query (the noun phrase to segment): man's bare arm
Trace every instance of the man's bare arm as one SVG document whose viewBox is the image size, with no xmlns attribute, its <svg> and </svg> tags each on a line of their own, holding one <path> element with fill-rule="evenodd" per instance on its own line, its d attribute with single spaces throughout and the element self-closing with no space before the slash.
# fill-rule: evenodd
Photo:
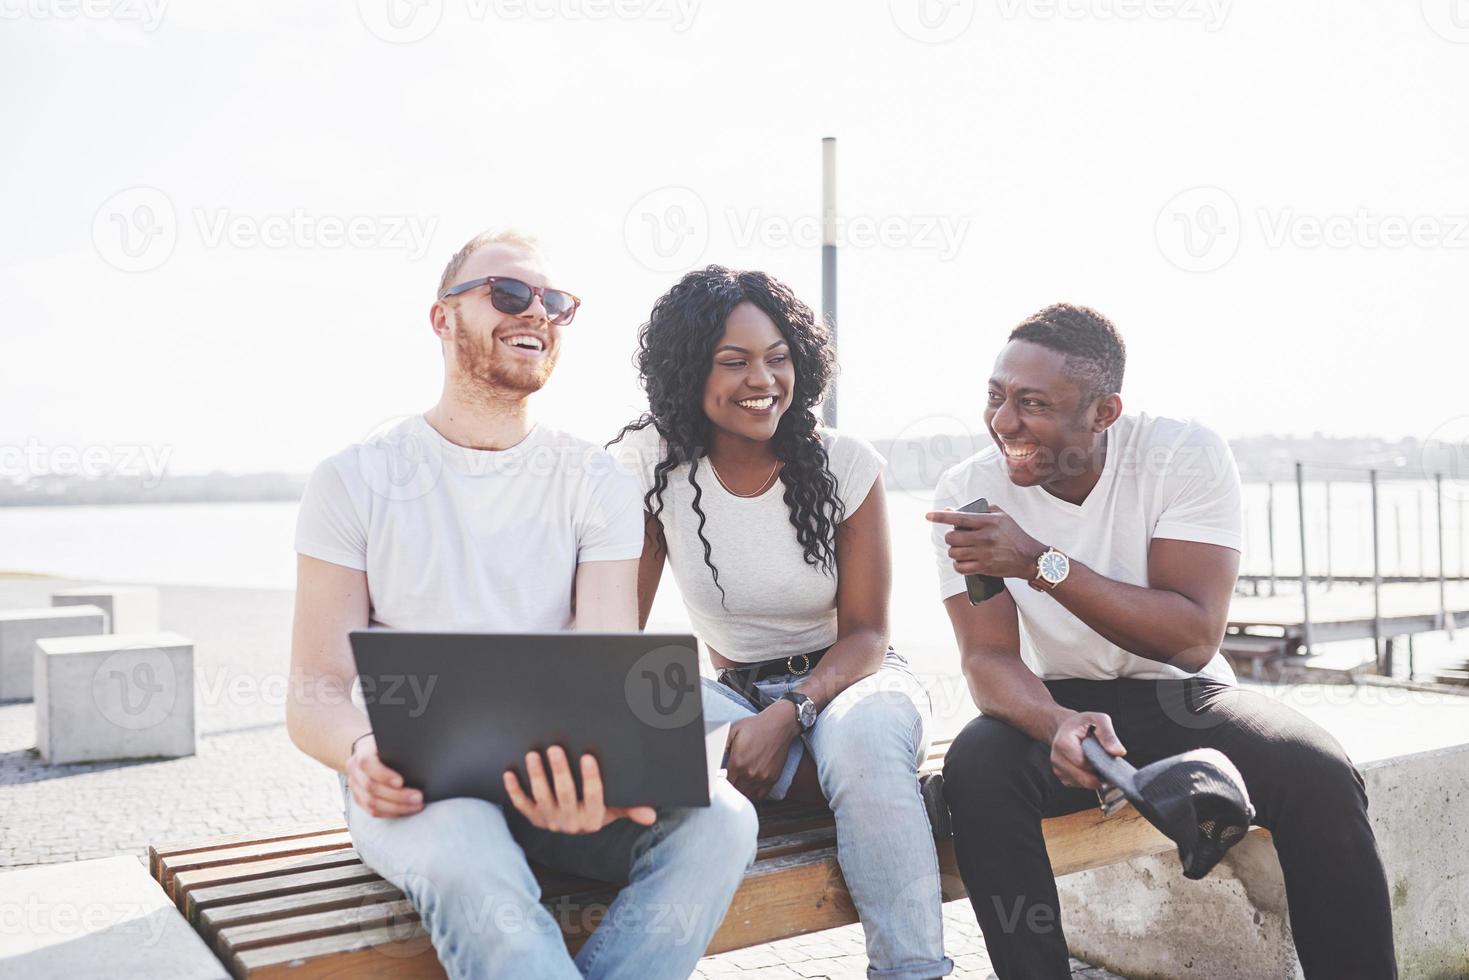
<svg viewBox="0 0 1469 980">
<path fill-rule="evenodd" d="M 369 603 L 365 572 L 298 554 L 297 583 L 291 654 L 290 681 L 286 711 L 287 728 L 293 742 L 304 752 L 337 771 L 344 771 L 352 741 L 372 727 L 364 711 L 352 702 L 349 694 L 356 672 L 347 633 L 367 627 Z"/>
<path fill-rule="evenodd" d="M 638 578 L 639 562 L 636 558 L 618 561 L 597 561 L 578 564 L 575 581 L 575 607 L 574 628 L 578 631 L 605 632 L 636 632 L 638 628 Z"/>
<path fill-rule="evenodd" d="M 944 601 L 960 648 L 962 668 L 974 700 L 984 715 L 1000 719 L 1049 747 L 1052 770 L 1064 784 L 1097 790 L 1100 782 L 1081 751 L 1081 742 L 1093 725 L 1102 744 L 1112 755 L 1125 755 L 1125 749 L 1116 736 L 1109 716 L 1100 712 L 1077 712 L 1056 703 L 1045 684 L 1021 659 L 1019 650 L 1018 611 L 1008 590 L 974 607 L 962 592 Z"/>
<path fill-rule="evenodd" d="M 1238 569 L 1239 553 L 1231 548 L 1195 542 L 1159 538 L 1150 543 L 1147 587 L 1115 581 L 1073 559 L 1068 577 L 1051 595 L 1098 634 L 1131 653 L 1194 673 L 1203 668 L 1216 653 L 1223 636 Z M 975 515 L 948 511 L 930 513 L 929 520 L 954 527 L 944 535 L 955 569 L 962 574 L 983 574 L 1030 580 L 1045 545 L 1027 533 L 1013 518 L 996 508 L 992 513 Z"/>
</svg>

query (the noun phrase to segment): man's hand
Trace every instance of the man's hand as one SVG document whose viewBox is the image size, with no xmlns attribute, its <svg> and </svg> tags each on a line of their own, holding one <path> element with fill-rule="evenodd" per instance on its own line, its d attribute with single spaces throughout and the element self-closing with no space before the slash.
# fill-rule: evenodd
<svg viewBox="0 0 1469 980">
<path fill-rule="evenodd" d="M 780 776 L 785 764 L 791 742 L 800 733 L 794 703 L 782 698 L 756 715 L 733 722 L 728 742 L 727 777 L 732 785 L 752 801 L 764 800 Z"/>
<path fill-rule="evenodd" d="M 931 523 L 951 525 L 953 529 L 945 534 L 945 542 L 949 545 L 948 554 L 959 574 L 1031 579 L 1035 577 L 1037 560 L 1046 549 L 1044 545 L 1025 532 L 1014 519 L 998 508 L 993 507 L 988 514 L 970 514 L 952 510 L 928 513 L 926 517 Z"/>
<path fill-rule="evenodd" d="M 1110 716 L 1100 712 L 1077 712 L 1061 720 L 1051 744 L 1051 763 L 1053 772 L 1063 784 L 1098 791 L 1102 783 L 1083 754 L 1082 744 L 1092 726 L 1101 745 L 1113 756 L 1124 756 L 1126 751 L 1114 732 Z"/>
<path fill-rule="evenodd" d="M 396 817 L 414 814 L 423 808 L 422 792 L 406 787 L 402 776 L 382 763 L 378 755 L 375 739 L 372 735 L 367 735 L 356 742 L 347 762 L 346 769 L 351 796 L 361 809 L 375 817 Z"/>
<path fill-rule="evenodd" d="M 603 786 L 597 761 L 591 754 L 581 756 L 582 797 L 579 801 L 566 753 L 560 746 L 552 746 L 545 752 L 551 770 L 549 781 L 538 751 L 528 753 L 525 760 L 532 794 L 527 796 L 513 771 L 506 771 L 503 776 L 505 788 L 516 810 L 536 827 L 556 833 L 579 834 L 595 833 L 616 820 L 626 818 L 647 827 L 656 822 L 656 811 L 650 806 L 606 807 L 603 800 Z"/>
</svg>

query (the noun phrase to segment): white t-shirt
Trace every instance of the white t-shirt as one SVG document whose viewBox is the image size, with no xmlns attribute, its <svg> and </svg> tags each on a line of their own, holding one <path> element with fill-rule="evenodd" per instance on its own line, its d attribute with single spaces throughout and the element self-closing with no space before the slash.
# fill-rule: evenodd
<svg viewBox="0 0 1469 980">
<path fill-rule="evenodd" d="M 578 563 L 637 559 L 643 547 L 643 515 L 635 478 L 598 445 L 537 425 L 518 446 L 499 451 L 468 449 L 449 442 L 418 414 L 319 463 L 308 482 L 298 513 L 295 548 L 301 554 L 367 572 L 372 623 L 399 629 L 429 631 L 561 631 L 573 626 L 573 588 Z"/>
<path fill-rule="evenodd" d="M 999 447 L 990 447 L 946 472 L 935 489 L 935 509 L 959 508 L 982 496 L 1009 514 L 1029 535 L 1114 580 L 1147 588 L 1148 549 L 1153 537 L 1195 541 L 1241 550 L 1243 518 L 1239 474 L 1227 441 L 1194 421 L 1125 414 L 1106 431 L 1107 447 L 1102 475 L 1080 506 L 1060 499 L 1038 486 L 1021 487 L 1011 483 Z M 1018 609 L 1020 648 L 1023 660 L 1041 679 L 1183 678 L 1189 672 L 1127 652 L 1091 629 L 1048 593 L 1033 590 L 1026 579 L 1006 578 L 1005 584 Z M 943 600 L 965 591 L 965 578 L 955 571 L 943 539 L 950 526 L 933 525 L 933 539 Z M 1233 684 L 1235 676 L 1224 656 L 1217 652 L 1199 675 Z"/>
<path fill-rule="evenodd" d="M 697 637 L 730 660 L 747 663 L 821 650 L 837 641 L 836 570 L 829 575 L 806 561 L 784 498 L 785 486 L 779 479 L 760 497 L 740 498 L 723 488 L 704 458 L 695 477 L 702 492 L 700 506 L 706 517 L 704 530 L 725 596 L 724 605 L 704 556 L 687 463 L 670 471 L 660 516 L 667 544 L 668 559 Z M 838 495 L 848 518 L 861 506 L 882 470 L 884 460 L 871 445 L 856 437 L 819 427 Z M 630 433 L 611 448 L 639 478 L 644 494 L 653 487 L 654 467 L 665 457 L 666 444 L 653 426 Z"/>
</svg>

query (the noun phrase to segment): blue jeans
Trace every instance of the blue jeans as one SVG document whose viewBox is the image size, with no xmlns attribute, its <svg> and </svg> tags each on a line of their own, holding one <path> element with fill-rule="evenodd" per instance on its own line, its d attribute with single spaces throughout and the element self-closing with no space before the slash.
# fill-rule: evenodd
<svg viewBox="0 0 1469 980">
<path fill-rule="evenodd" d="M 929 695 L 909 669 L 906 659 L 890 648 L 881 670 L 844 690 L 820 714 L 812 729 L 793 742 L 782 774 L 770 794 L 773 799 L 784 799 L 803 754 L 811 753 L 823 791 L 835 815 L 839 864 L 864 928 L 870 978 L 921 980 L 948 975 L 954 964 L 944 955 L 940 874 L 933 836 L 916 778 L 928 748 L 931 705 Z M 755 683 L 760 704 L 754 704 L 725 685 L 704 680 L 705 717 L 712 722 L 733 722 L 752 715 L 804 681 L 806 677 L 781 674 Z"/>
<path fill-rule="evenodd" d="M 664 809 L 650 828 L 622 819 L 591 835 L 566 835 L 535 829 L 514 811 L 474 797 L 432 801 L 415 815 L 393 818 L 373 817 L 348 796 L 342 780 L 349 831 L 362 861 L 404 892 L 426 926 L 439 959 L 451 980 L 490 978 L 606 978 L 610 980 L 684 980 L 693 972 L 721 921 L 756 851 L 757 819 L 752 805 L 724 779 L 714 781 L 709 808 Z M 556 918 L 541 902 L 541 891 L 527 859 L 556 870 L 609 882 L 627 882 L 575 959 L 569 954 Z M 591 918 L 603 909 L 557 908 L 557 914 Z"/>
</svg>

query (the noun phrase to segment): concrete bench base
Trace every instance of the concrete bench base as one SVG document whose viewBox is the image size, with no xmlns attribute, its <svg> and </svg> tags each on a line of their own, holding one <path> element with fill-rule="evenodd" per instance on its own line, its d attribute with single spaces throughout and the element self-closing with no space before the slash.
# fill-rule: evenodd
<svg viewBox="0 0 1469 980">
<path fill-rule="evenodd" d="M 70 605 L 62 607 L 46 607 L 12 610 L 0 610 L 0 700 L 15 699 L 29 699 L 33 697 L 33 657 L 37 640 L 50 637 L 102 634 L 108 630 L 107 613 L 99 607 L 88 605 Z"/>
<path fill-rule="evenodd" d="M 51 602 L 53 606 L 79 605 L 93 605 L 104 610 L 109 615 L 110 633 L 149 633 L 159 630 L 159 593 L 157 587 L 132 585 L 108 585 L 66 589 L 52 593 Z"/>
<path fill-rule="evenodd" d="M 227 980 L 228 973 L 150 878 L 136 857 L 125 856 L 19 870 L 0 875 L 0 976 L 36 980 L 65 980 L 104 976 L 112 980 Z"/>
<path fill-rule="evenodd" d="M 1067 937 L 1073 955 L 1127 977 L 1224 980 L 1302 977 L 1291 933 L 1282 871 L 1271 839 L 1252 834 L 1233 849 L 1207 879 L 1195 882 L 1184 879 L 1173 854 L 1154 855 L 1058 880 Z M 1370 800 L 1369 815 L 1388 876 L 1399 970 L 1403 978 L 1469 977 L 1469 874 L 1464 870 L 1469 847 L 1469 744 L 1366 763 L 1361 768 Z"/>
<path fill-rule="evenodd" d="M 195 752 L 195 719 L 193 693 L 193 644 L 174 632 L 49 638 L 36 641 L 34 658 L 37 746 L 43 759 L 51 764 L 190 755 Z"/>
</svg>

